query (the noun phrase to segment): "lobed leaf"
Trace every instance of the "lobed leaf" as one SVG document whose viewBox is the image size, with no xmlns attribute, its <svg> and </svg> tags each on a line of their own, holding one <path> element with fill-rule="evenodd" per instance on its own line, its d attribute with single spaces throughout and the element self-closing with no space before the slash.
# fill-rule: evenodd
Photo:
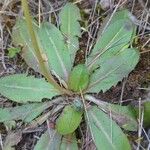
<svg viewBox="0 0 150 150">
<path fill-rule="evenodd" d="M 40 101 L 44 98 L 48 98 L 50 99 L 53 97 L 57 95 L 59 95 L 59 93 L 53 86 L 48 83 L 43 79 L 39 79 L 35 78 L 32 76 L 28 76 L 28 77 L 24 74 L 15 74 L 17 75 L 12 75 L 0 78 L 0 93 L 13 101 L 20 103 L 33 102 L 42 102 Z"/>
<path fill-rule="evenodd" d="M 71 106 L 69 105 L 65 107 L 62 113 L 59 117 L 56 122 L 56 128 L 58 132 L 59 133 L 63 135 L 69 134 L 74 132 L 76 130 L 80 123 L 82 119 L 82 112 L 78 111 L 77 111 Z"/>
<path fill-rule="evenodd" d="M 72 62 L 73 63 L 74 63 L 74 59 L 75 59 L 76 52 L 79 48 L 79 44 L 78 37 L 80 37 L 81 36 L 80 25 L 78 21 L 81 20 L 79 8 L 75 5 L 71 3 L 67 3 L 62 9 L 59 14 L 60 24 L 60 29 L 64 35 L 64 36 L 66 39 L 66 48 L 70 55 Z"/>
<path fill-rule="evenodd" d="M 131 148 L 128 140 L 126 136 L 122 131 L 118 125 L 112 120 L 109 118 L 107 114 L 106 114 L 95 106 L 92 107 L 92 108 L 88 110 L 87 114 L 89 119 L 87 120 L 90 128 L 93 140 L 98 150 L 102 150 L 100 149 L 107 150 L 131 150 Z"/>
</svg>

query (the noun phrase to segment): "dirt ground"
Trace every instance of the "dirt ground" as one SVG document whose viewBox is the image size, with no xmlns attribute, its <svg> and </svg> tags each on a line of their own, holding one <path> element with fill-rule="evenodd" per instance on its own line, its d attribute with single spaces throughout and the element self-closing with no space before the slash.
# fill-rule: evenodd
<svg viewBox="0 0 150 150">
<path fill-rule="evenodd" d="M 133 13 L 138 21 L 137 24 L 138 25 L 137 34 L 138 35 L 134 46 L 139 49 L 141 54 L 139 63 L 134 70 L 130 73 L 129 77 L 118 83 L 117 86 L 112 88 L 105 93 L 99 93 L 96 97 L 100 98 L 106 101 L 117 103 L 121 101 L 125 104 L 131 103 L 133 105 L 137 105 L 139 100 L 143 101 L 146 100 L 150 100 L 150 92 L 148 89 L 150 86 L 150 0 L 126 0 L 123 4 L 119 6 L 119 9 L 127 8 Z M 23 73 L 27 72 L 30 74 L 36 74 L 32 69 L 28 67 L 22 58 L 18 54 L 15 58 L 11 59 L 8 56 L 8 51 L 7 49 L 13 46 L 11 40 L 11 32 L 14 25 L 17 17 L 22 16 L 22 12 L 20 2 L 20 0 L 1 0 L 0 3 L 0 75 L 1 77 L 8 74 Z M 99 28 L 104 17 L 112 12 L 120 1 L 116 0 L 116 1 L 110 3 L 106 0 L 104 4 L 98 1 L 94 0 L 85 0 L 77 1 L 74 0 L 80 8 L 82 17 L 81 25 L 85 26 L 85 19 L 91 25 L 88 29 L 90 33 L 95 40 L 98 25 Z M 28 133 L 24 133 L 22 139 L 15 148 L 18 150 L 32 150 L 38 138 L 41 134 L 46 128 L 46 124 L 44 124 Z M 41 20 L 49 20 L 50 15 L 55 16 L 61 8 L 66 2 L 66 0 L 41 0 Z M 80 46 L 82 50 L 77 54 L 75 63 L 78 63 L 84 61 L 86 51 L 92 43 L 92 39 L 89 39 L 87 32 L 83 32 L 83 36 L 80 40 Z M 38 19 L 38 0 L 30 0 L 30 7 L 32 15 Z M 0 99 L 0 107 L 8 107 L 16 105 L 5 98 L 1 96 Z M 0 141 L 4 141 L 7 134 L 9 134 L 3 124 L 0 124 Z M 150 143 L 143 132 L 143 138 L 141 141 L 141 150 L 145 148 Z M 137 138 L 137 133 L 129 133 L 129 138 L 132 142 L 133 149 L 136 149 L 136 144 L 133 140 Z M 89 142 L 89 144 L 85 143 L 81 147 L 86 150 L 90 147 L 89 149 L 95 149 L 94 145 Z M 19 122 L 15 130 L 21 130 L 23 127 Z M 150 139 L 150 127 L 145 130 Z M 90 41 L 88 46 L 87 41 Z"/>
</svg>

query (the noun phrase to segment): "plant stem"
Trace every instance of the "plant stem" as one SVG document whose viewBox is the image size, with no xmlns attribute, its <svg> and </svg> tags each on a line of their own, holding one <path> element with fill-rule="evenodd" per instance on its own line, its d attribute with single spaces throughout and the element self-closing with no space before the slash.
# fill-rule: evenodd
<svg viewBox="0 0 150 150">
<path fill-rule="evenodd" d="M 46 67 L 44 61 L 42 57 L 38 43 L 33 29 L 32 20 L 29 12 L 29 8 L 27 2 L 27 0 L 21 0 L 22 2 L 22 6 L 24 13 L 27 25 L 31 39 L 33 47 L 35 51 L 35 53 L 39 62 L 39 66 L 42 73 L 45 77 L 49 83 L 50 83 L 57 89 L 62 93 L 65 94 L 69 94 L 69 95 L 71 94 L 70 91 L 67 90 L 63 88 L 55 81 L 53 77 L 49 72 Z"/>
</svg>

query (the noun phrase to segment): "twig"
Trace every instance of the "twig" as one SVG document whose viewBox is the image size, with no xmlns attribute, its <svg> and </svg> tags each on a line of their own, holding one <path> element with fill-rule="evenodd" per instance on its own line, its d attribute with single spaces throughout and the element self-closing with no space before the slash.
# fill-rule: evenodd
<svg viewBox="0 0 150 150">
<path fill-rule="evenodd" d="M 150 38 L 143 44 L 142 48 L 143 48 L 149 43 L 150 45 Z M 149 49 L 149 51 L 150 51 L 150 50 Z"/>
<path fill-rule="evenodd" d="M 83 104 L 86 116 L 87 120 L 88 124 L 90 120 L 88 114 L 85 102 L 85 97 L 83 95 L 82 91 L 80 90 L 81 97 Z M 93 140 L 94 138 L 94 137 L 92 133 L 91 134 Z M 91 131 L 91 127 L 89 125 L 89 127 Z"/>
<path fill-rule="evenodd" d="M 125 86 L 127 80 L 125 78 L 122 85 L 122 86 L 120 98 L 120 103 L 121 105 L 123 101 L 123 97 Z"/>
<path fill-rule="evenodd" d="M 149 0 L 147 0 L 145 6 L 143 0 L 138 0 L 141 5 L 143 8 L 143 10 L 150 14 L 150 10 L 149 10 L 146 8 Z"/>
<path fill-rule="evenodd" d="M 39 0 L 38 3 L 38 23 L 39 29 L 41 24 L 41 18 L 40 20 L 41 16 L 41 11 L 40 10 L 41 4 L 41 0 Z"/>
<path fill-rule="evenodd" d="M 103 30 L 102 33 L 103 34 L 108 26 L 111 20 L 119 7 L 119 5 L 121 5 L 125 3 L 127 0 L 122 1 L 124 2 L 121 1 L 123 0 L 119 0 L 119 1 L 114 10 L 110 17 Z M 120 3 L 122 2 L 122 3 L 122 4 Z"/>
<path fill-rule="evenodd" d="M 85 52 L 85 59 L 87 59 L 87 56 L 90 51 L 92 47 L 90 45 L 91 38 L 92 36 L 91 37 L 93 30 L 94 27 L 93 26 L 89 26 L 88 36 L 89 34 L 87 44 Z M 90 14 L 90 18 L 89 16 L 88 22 L 90 22 L 90 19 L 92 23 L 94 20 L 93 21 L 94 17 L 94 16 L 96 9 L 98 1 L 99 0 L 95 0 L 94 8 L 91 9 L 93 9 L 91 13 Z M 95 30 L 95 29 L 94 28 L 94 30 Z"/>
<path fill-rule="evenodd" d="M 143 121 L 144 113 L 141 106 L 141 99 L 139 99 L 139 115 L 138 119 L 139 123 L 138 134 L 138 142 L 137 149 L 135 150 L 140 150 L 141 140 L 140 141 L 142 132 Z"/>
<path fill-rule="evenodd" d="M 0 134 L 0 145 L 2 150 L 3 150 L 3 145 L 1 133 Z"/>
</svg>

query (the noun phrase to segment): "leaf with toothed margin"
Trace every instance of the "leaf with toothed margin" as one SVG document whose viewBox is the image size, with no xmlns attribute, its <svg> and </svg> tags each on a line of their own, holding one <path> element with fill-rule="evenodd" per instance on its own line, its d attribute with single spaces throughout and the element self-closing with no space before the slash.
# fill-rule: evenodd
<svg viewBox="0 0 150 150">
<path fill-rule="evenodd" d="M 135 111 L 134 107 L 130 106 L 131 105 L 125 106 L 115 104 L 111 104 L 106 102 L 99 102 L 102 104 L 98 106 L 103 110 L 105 110 L 106 113 L 111 116 L 113 120 L 117 122 L 117 125 L 118 123 L 120 127 L 126 130 L 131 131 L 136 131 L 138 130 L 138 126 L 136 116 L 136 109 Z"/>
<path fill-rule="evenodd" d="M 67 3 L 61 10 L 59 14 L 60 24 L 60 29 L 62 33 L 66 39 L 66 48 L 68 52 L 69 50 L 69 53 L 73 64 L 75 57 L 76 53 L 79 48 L 79 44 L 78 37 L 81 37 L 81 30 L 79 22 L 79 20 L 81 20 L 79 8 L 75 5 L 71 3 Z"/>
<path fill-rule="evenodd" d="M 71 3 L 67 3 L 62 9 L 59 14 L 60 24 L 61 24 L 60 27 L 61 31 L 64 33 L 68 35 L 75 36 L 81 37 L 79 36 L 81 36 L 80 25 L 78 21 L 81 20 L 79 8 L 75 5 Z"/>
<path fill-rule="evenodd" d="M 96 70 L 95 71 L 91 76 L 88 92 L 94 92 L 96 93 L 102 90 L 104 92 L 111 88 L 113 86 L 114 86 L 125 77 L 127 77 L 130 72 L 134 69 L 139 60 L 139 52 L 135 49 L 129 48 L 131 49 L 124 49 L 117 54 L 111 57 L 106 54 L 103 56 L 107 59 L 101 59 L 99 60 L 100 68 Z"/>
<path fill-rule="evenodd" d="M 88 118 L 86 118 L 87 122 L 88 126 L 89 125 L 92 136 L 92 138 L 96 146 L 97 150 L 131 150 L 131 147 L 128 140 L 126 136 L 120 128 L 113 120 L 109 118 L 109 116 L 95 106 L 92 106 L 87 112 L 87 114 Z"/>
<path fill-rule="evenodd" d="M 46 109 L 50 107 L 50 105 L 46 102 L 44 103 L 35 103 L 25 104 L 20 106 L 10 107 L 4 108 L 0 108 L 0 122 L 5 122 L 15 120 L 15 121 L 19 120 L 23 120 L 21 121 L 28 123 L 30 122 L 38 116 Z"/>
<path fill-rule="evenodd" d="M 108 26 L 102 35 L 98 38 L 96 43 L 91 53 L 88 57 L 87 60 L 87 64 L 89 64 L 89 66 L 94 66 L 98 64 L 98 60 L 101 59 L 108 59 L 103 56 L 104 55 L 106 55 L 110 57 L 114 55 L 119 52 L 122 48 L 126 48 L 129 46 L 131 38 L 132 38 L 133 32 L 135 27 L 132 22 L 128 19 L 124 19 L 117 21 Z"/>
<path fill-rule="evenodd" d="M 42 57 L 44 62 L 48 69 L 64 80 L 66 81 L 69 73 L 73 64 L 71 61 L 71 59 L 70 55 L 68 51 L 65 47 L 65 42 L 64 38 L 59 30 L 54 25 L 49 23 L 50 22 L 45 22 L 41 23 L 41 25 L 39 28 L 35 21 L 33 21 L 34 31 L 35 32 L 37 41 L 40 48 Z M 13 42 L 17 47 L 17 45 L 21 45 L 23 47 L 22 52 L 22 56 L 25 60 L 28 65 L 36 71 L 41 72 L 39 68 L 39 64 L 34 48 L 33 48 L 31 40 L 26 23 L 24 19 L 19 19 L 21 20 L 17 20 L 16 24 L 13 29 L 12 36 Z"/>
<path fill-rule="evenodd" d="M 34 150 L 59 150 L 57 149 L 62 150 L 78 150 L 77 140 L 75 136 L 75 134 L 72 134 L 64 136 L 60 135 L 57 131 L 51 128 L 49 128 L 46 132 L 42 134 L 42 135 L 38 141 L 34 148 Z"/>
<path fill-rule="evenodd" d="M 98 36 L 101 36 L 102 33 L 104 29 L 105 29 L 110 25 L 115 22 L 119 20 L 126 19 L 130 19 L 134 16 L 126 9 L 122 9 L 124 10 L 120 10 L 114 13 L 112 17 L 112 14 L 108 14 L 108 15 L 104 20 L 101 26 L 100 25 Z"/>
<path fill-rule="evenodd" d="M 126 10 L 122 11 L 118 11 L 112 18 L 109 25 L 105 28 L 104 32 L 98 33 L 100 34 L 94 47 L 91 53 L 88 57 L 86 62 L 89 69 L 91 73 L 91 78 L 89 87 L 88 92 L 94 92 L 98 93 L 102 90 L 104 92 L 114 86 L 131 72 L 139 61 L 139 53 L 137 50 L 130 48 L 129 50 L 128 48 L 133 39 L 133 35 L 135 35 L 135 31 L 136 27 L 130 19 L 129 14 L 130 13 Z"/>
<path fill-rule="evenodd" d="M 60 94 L 51 84 L 47 82 L 43 79 L 39 79 L 35 78 L 32 76 L 27 76 L 24 74 L 14 74 L 16 75 L 12 75 L 0 78 L 0 93 L 4 96 L 8 98 L 13 101 L 20 103 L 33 102 L 41 102 L 43 98 L 47 98 L 51 99 L 51 98 Z"/>
<path fill-rule="evenodd" d="M 40 138 L 36 144 L 34 148 L 34 150 L 59 150 L 60 144 L 61 144 L 61 140 L 62 136 L 59 134 L 58 134 L 56 130 L 49 128 L 46 132 L 42 134 Z"/>
<path fill-rule="evenodd" d="M 42 24 L 38 32 L 38 34 L 39 40 L 41 44 L 43 49 L 44 49 L 45 54 L 48 60 L 47 60 L 51 69 L 52 70 L 60 77 L 66 81 L 67 81 L 69 73 L 71 70 L 73 64 L 71 62 L 70 55 L 68 51 L 68 50 L 65 49 L 65 44 L 64 39 L 60 31 L 53 25 L 47 22 L 46 22 Z"/>
<path fill-rule="evenodd" d="M 21 55 L 24 59 L 28 65 L 30 67 L 34 69 L 35 71 L 40 72 L 38 60 L 33 47 L 32 44 L 31 40 L 27 27 L 26 23 L 24 19 L 18 19 L 16 22 L 15 26 L 13 27 L 12 34 L 12 41 L 15 46 L 21 46 L 22 48 Z M 37 32 L 38 28 L 37 24 L 34 21 L 33 23 L 34 31 Z"/>
</svg>

